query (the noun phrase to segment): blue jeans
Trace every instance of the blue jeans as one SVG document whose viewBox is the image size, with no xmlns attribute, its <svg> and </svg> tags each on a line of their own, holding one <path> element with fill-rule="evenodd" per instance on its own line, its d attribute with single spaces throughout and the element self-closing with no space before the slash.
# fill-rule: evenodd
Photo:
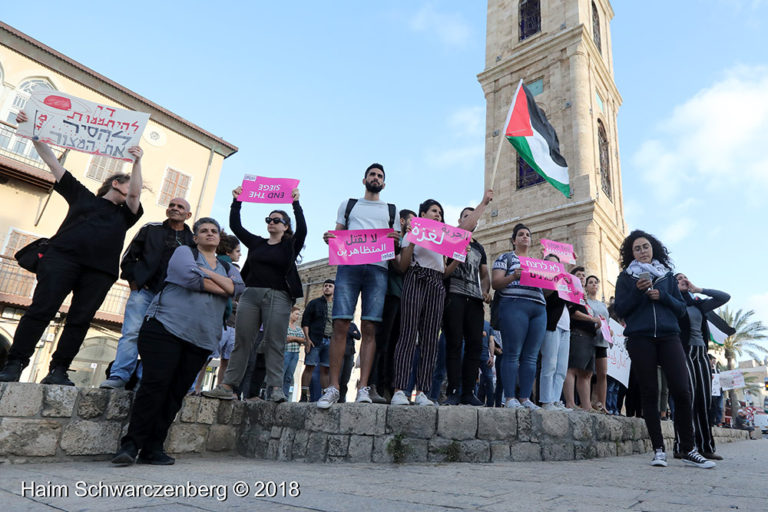
<svg viewBox="0 0 768 512">
<path fill-rule="evenodd" d="M 338 319 L 351 320 L 354 315 L 359 294 L 362 300 L 361 309 L 361 320 L 376 322 L 382 322 L 384 302 L 387 288 L 388 274 L 387 267 L 371 264 L 363 265 L 341 265 L 337 266 L 336 281 L 334 295 L 332 319 Z"/>
<path fill-rule="evenodd" d="M 609 376 L 608 378 L 607 389 L 606 402 L 605 406 L 608 411 L 613 414 L 617 414 L 621 411 L 618 410 L 618 395 L 621 385 L 621 383 Z"/>
<path fill-rule="evenodd" d="M 530 399 L 536 371 L 537 359 L 546 329 L 546 313 L 544 305 L 531 300 L 502 297 L 499 306 L 499 317 L 503 343 L 502 377 L 505 397 L 508 400 L 516 396 L 522 399 Z M 519 383 L 519 395 L 515 392 Z"/>
<path fill-rule="evenodd" d="M 556 326 L 555 331 L 545 331 L 544 340 L 541 346 L 541 353 L 542 357 L 540 379 L 540 402 L 545 403 L 550 403 L 558 401 L 562 393 L 563 383 L 567 374 L 570 342 L 570 332 Z"/>
<path fill-rule="evenodd" d="M 283 392 L 290 402 L 290 394 L 289 396 L 290 389 L 293 385 L 293 380 L 294 374 L 299 358 L 299 352 L 284 352 L 283 381 Z"/>
<path fill-rule="evenodd" d="M 117 378 L 127 383 L 136 368 L 138 357 L 138 347 L 137 343 L 139 332 L 148 308 L 154 298 L 155 294 L 145 289 L 131 291 L 125 307 L 121 337 L 118 342 L 117 352 L 110 373 L 110 378 Z"/>
</svg>

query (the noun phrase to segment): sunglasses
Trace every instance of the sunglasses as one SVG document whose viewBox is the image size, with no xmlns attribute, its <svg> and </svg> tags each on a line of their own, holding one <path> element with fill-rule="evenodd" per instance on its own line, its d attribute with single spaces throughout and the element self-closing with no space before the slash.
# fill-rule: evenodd
<svg viewBox="0 0 768 512">
<path fill-rule="evenodd" d="M 280 218 L 265 217 L 265 222 L 268 224 L 272 223 L 277 224 L 281 224 L 281 223 L 286 225 L 288 224 L 284 219 Z"/>
</svg>

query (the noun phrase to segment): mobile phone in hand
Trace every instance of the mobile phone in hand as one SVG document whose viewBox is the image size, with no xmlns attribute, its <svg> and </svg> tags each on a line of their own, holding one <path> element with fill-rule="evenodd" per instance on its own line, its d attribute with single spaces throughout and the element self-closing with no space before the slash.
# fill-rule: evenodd
<svg viewBox="0 0 768 512">
<path fill-rule="evenodd" d="M 644 272 L 639 275 L 639 280 L 652 280 L 651 278 L 651 274 L 648 272 Z"/>
</svg>

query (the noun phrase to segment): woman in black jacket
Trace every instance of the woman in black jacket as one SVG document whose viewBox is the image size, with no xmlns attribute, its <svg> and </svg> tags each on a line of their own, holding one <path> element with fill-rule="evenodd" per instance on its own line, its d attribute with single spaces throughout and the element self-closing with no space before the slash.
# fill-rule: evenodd
<svg viewBox="0 0 768 512">
<path fill-rule="evenodd" d="M 296 298 L 304 296 L 295 261 L 304 244 L 307 232 L 306 224 L 299 201 L 299 191 L 295 188 L 292 193 L 294 214 L 296 221 L 296 232 L 292 231 L 291 218 L 283 210 L 273 210 L 266 219 L 268 238 L 252 234 L 242 226 L 240 217 L 241 203 L 237 198 L 243 190 L 241 186 L 233 191 L 233 200 L 230 212 L 230 228 L 235 236 L 248 248 L 248 255 L 242 273 L 246 288 L 239 300 L 235 332 L 235 343 L 227 370 L 221 383 L 214 389 L 203 394 L 210 397 L 225 399 L 234 399 L 233 389 L 242 381 L 245 374 L 251 349 L 262 324 L 264 333 L 262 351 L 265 355 L 267 398 L 276 402 L 282 402 L 287 399 L 282 391 L 285 338 L 289 322 L 291 309 Z"/>
<path fill-rule="evenodd" d="M 655 453 L 650 465 L 666 467 L 667 463 L 658 408 L 657 365 L 662 367 L 675 403 L 675 425 L 680 435 L 680 447 L 683 462 L 702 468 L 712 468 L 716 464 L 701 456 L 695 446 L 691 416 L 691 394 L 685 357 L 679 335 L 680 331 L 678 319 L 685 315 L 685 305 L 673 275 L 667 249 L 653 236 L 640 230 L 634 230 L 623 242 L 620 251 L 622 270 L 616 284 L 615 312 L 626 321 L 624 334 L 627 338 L 627 349 L 632 361 L 632 371 L 636 374 L 641 391 L 643 415 Z"/>
<path fill-rule="evenodd" d="M 712 375 L 707 352 L 708 341 L 710 336 L 706 314 L 720 307 L 730 300 L 730 294 L 716 290 L 699 288 L 692 284 L 683 272 L 675 275 L 678 287 L 686 304 L 686 314 L 679 321 L 683 346 L 685 352 L 689 378 L 693 399 L 693 422 L 695 445 L 706 458 L 722 460 L 721 456 L 715 453 L 715 444 L 709 420 L 709 411 L 712 399 Z M 676 458 L 680 453 L 680 443 L 677 429 L 675 429 L 675 439 L 674 452 Z M 692 294 L 703 294 L 710 298 L 703 300 Z"/>
</svg>

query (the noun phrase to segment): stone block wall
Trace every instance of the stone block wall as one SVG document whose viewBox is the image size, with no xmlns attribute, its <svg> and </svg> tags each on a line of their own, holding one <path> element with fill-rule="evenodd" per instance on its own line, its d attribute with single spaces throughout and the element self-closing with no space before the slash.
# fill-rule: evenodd
<svg viewBox="0 0 768 512">
<path fill-rule="evenodd" d="M 292 403 L 278 404 L 261 402 L 248 405 L 237 449 L 241 455 L 269 460 L 313 462 L 472 462 L 572 460 L 650 452 L 651 447 L 644 421 L 639 418 L 615 417 L 584 412 L 534 411 L 462 406 L 454 407 L 433 407 L 339 404 L 327 410 L 319 410 L 314 403 Z M 717 443 L 746 439 L 746 433 L 728 429 L 715 429 Z M 671 454 L 674 435 L 672 422 L 662 422 L 667 449 Z"/>
<path fill-rule="evenodd" d="M 75 459 L 80 457 L 106 459 L 116 452 L 121 437 L 126 431 L 133 399 L 133 391 L 90 389 L 29 383 L 0 383 L 0 462 L 50 461 Z M 181 410 L 170 430 L 165 449 L 171 453 L 234 452 L 240 431 L 246 402 L 228 402 L 198 397 L 187 397 Z"/>
</svg>

